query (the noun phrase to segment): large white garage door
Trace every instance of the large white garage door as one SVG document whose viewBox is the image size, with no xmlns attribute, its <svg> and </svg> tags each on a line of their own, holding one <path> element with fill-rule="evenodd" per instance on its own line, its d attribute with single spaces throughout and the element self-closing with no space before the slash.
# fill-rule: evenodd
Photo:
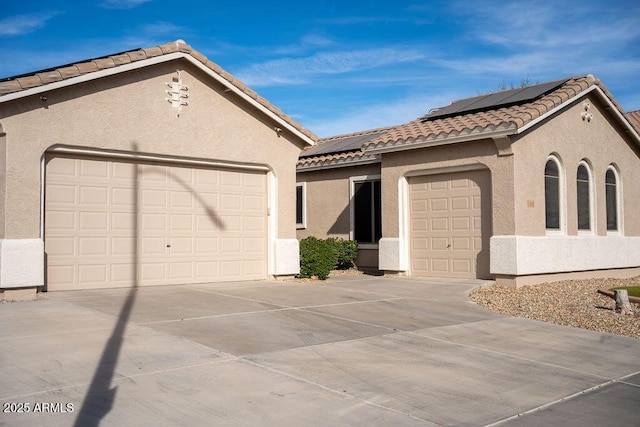
<svg viewBox="0 0 640 427">
<path fill-rule="evenodd" d="M 489 269 L 489 240 L 491 233 L 491 214 L 490 175 L 489 171 L 471 171 L 465 172 L 424 176 L 411 178 L 409 183 L 410 201 L 410 246 L 411 274 L 417 276 L 476 278 L 490 278 Z"/>
<path fill-rule="evenodd" d="M 267 222 L 266 173 L 200 168 L 56 156 L 48 159 L 46 166 L 45 211 L 45 245 L 47 269 L 47 290 L 55 290 L 193 283 L 233 280 L 265 279 L 267 272 Z"/>
</svg>

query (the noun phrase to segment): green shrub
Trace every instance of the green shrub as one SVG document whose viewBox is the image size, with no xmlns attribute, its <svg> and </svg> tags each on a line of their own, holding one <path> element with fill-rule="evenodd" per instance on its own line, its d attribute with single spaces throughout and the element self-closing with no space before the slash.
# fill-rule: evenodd
<svg viewBox="0 0 640 427">
<path fill-rule="evenodd" d="M 326 241 L 310 236 L 300 241 L 300 277 L 307 278 L 315 276 L 324 281 L 338 262 L 338 255 L 336 249 Z"/>
<path fill-rule="evenodd" d="M 340 269 L 346 269 L 350 268 L 354 266 L 354 262 L 356 258 L 358 250 L 358 246 L 356 241 L 351 240 L 347 240 L 340 238 L 333 237 L 326 239 L 327 243 L 335 249 L 337 253 L 338 259 L 337 263 L 335 268 Z"/>
</svg>

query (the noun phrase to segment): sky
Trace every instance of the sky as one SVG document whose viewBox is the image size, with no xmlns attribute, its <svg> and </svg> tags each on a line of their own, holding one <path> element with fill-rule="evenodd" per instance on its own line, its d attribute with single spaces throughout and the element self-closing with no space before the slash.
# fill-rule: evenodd
<svg viewBox="0 0 640 427">
<path fill-rule="evenodd" d="M 8 77 L 133 49 L 150 47 L 182 39 L 320 137 L 329 136 L 406 123 L 455 100 L 520 85 L 540 83 L 577 75 L 593 74 L 603 82 L 626 111 L 640 110 L 640 3 L 636 0 L 551 0 L 522 1 L 494 0 L 407 1 L 397 0 L 236 1 L 154 0 L 29 0 L 0 0 L 0 78 Z"/>
</svg>

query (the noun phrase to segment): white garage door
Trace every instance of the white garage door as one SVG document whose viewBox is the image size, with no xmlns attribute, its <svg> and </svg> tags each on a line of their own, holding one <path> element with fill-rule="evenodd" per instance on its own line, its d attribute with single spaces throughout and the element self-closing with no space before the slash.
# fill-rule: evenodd
<svg viewBox="0 0 640 427">
<path fill-rule="evenodd" d="M 490 175 L 489 171 L 471 171 L 465 172 L 416 177 L 410 179 L 410 244 L 411 274 L 417 276 L 476 278 L 490 278 L 489 269 L 489 240 L 491 233 L 491 212 Z"/>
<path fill-rule="evenodd" d="M 46 166 L 45 211 L 45 245 L 47 268 L 47 290 L 55 290 L 193 283 L 233 280 L 265 279 L 267 272 L 267 222 L 266 173 L 186 167 L 161 164 L 149 164 L 56 156 L 48 159 Z"/>
</svg>

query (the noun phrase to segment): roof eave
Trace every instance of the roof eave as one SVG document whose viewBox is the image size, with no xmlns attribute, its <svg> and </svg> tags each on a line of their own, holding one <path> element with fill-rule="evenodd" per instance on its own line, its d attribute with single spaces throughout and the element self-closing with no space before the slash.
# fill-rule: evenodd
<svg viewBox="0 0 640 427">
<path fill-rule="evenodd" d="M 281 127 L 286 129 L 302 140 L 307 144 L 311 146 L 315 144 L 315 140 L 300 131 L 279 116 L 251 97 L 227 80 L 189 54 L 182 52 L 174 52 L 121 65 L 116 67 L 103 69 L 63 80 L 10 93 L 0 96 L 0 104 L 11 101 L 90 81 L 121 73 L 171 61 L 182 59 L 186 60 L 220 83 L 227 89 L 234 93 L 246 102 L 276 122 Z"/>
<path fill-rule="evenodd" d="M 305 172 L 339 168 L 372 164 L 380 163 L 381 161 L 380 156 L 375 154 L 365 154 L 358 157 L 352 157 L 328 159 L 324 159 L 313 162 L 309 162 L 302 164 L 298 164 L 296 168 L 296 172 Z"/>
<path fill-rule="evenodd" d="M 381 142 L 369 147 L 363 147 L 364 153 L 378 154 L 418 149 L 423 148 L 460 143 L 485 139 L 501 138 L 507 136 L 517 133 L 517 128 L 514 123 L 510 123 L 506 126 L 491 130 L 484 129 L 480 131 L 472 131 L 468 133 L 453 135 L 449 134 L 443 135 L 412 138 L 385 143 Z"/>
</svg>

